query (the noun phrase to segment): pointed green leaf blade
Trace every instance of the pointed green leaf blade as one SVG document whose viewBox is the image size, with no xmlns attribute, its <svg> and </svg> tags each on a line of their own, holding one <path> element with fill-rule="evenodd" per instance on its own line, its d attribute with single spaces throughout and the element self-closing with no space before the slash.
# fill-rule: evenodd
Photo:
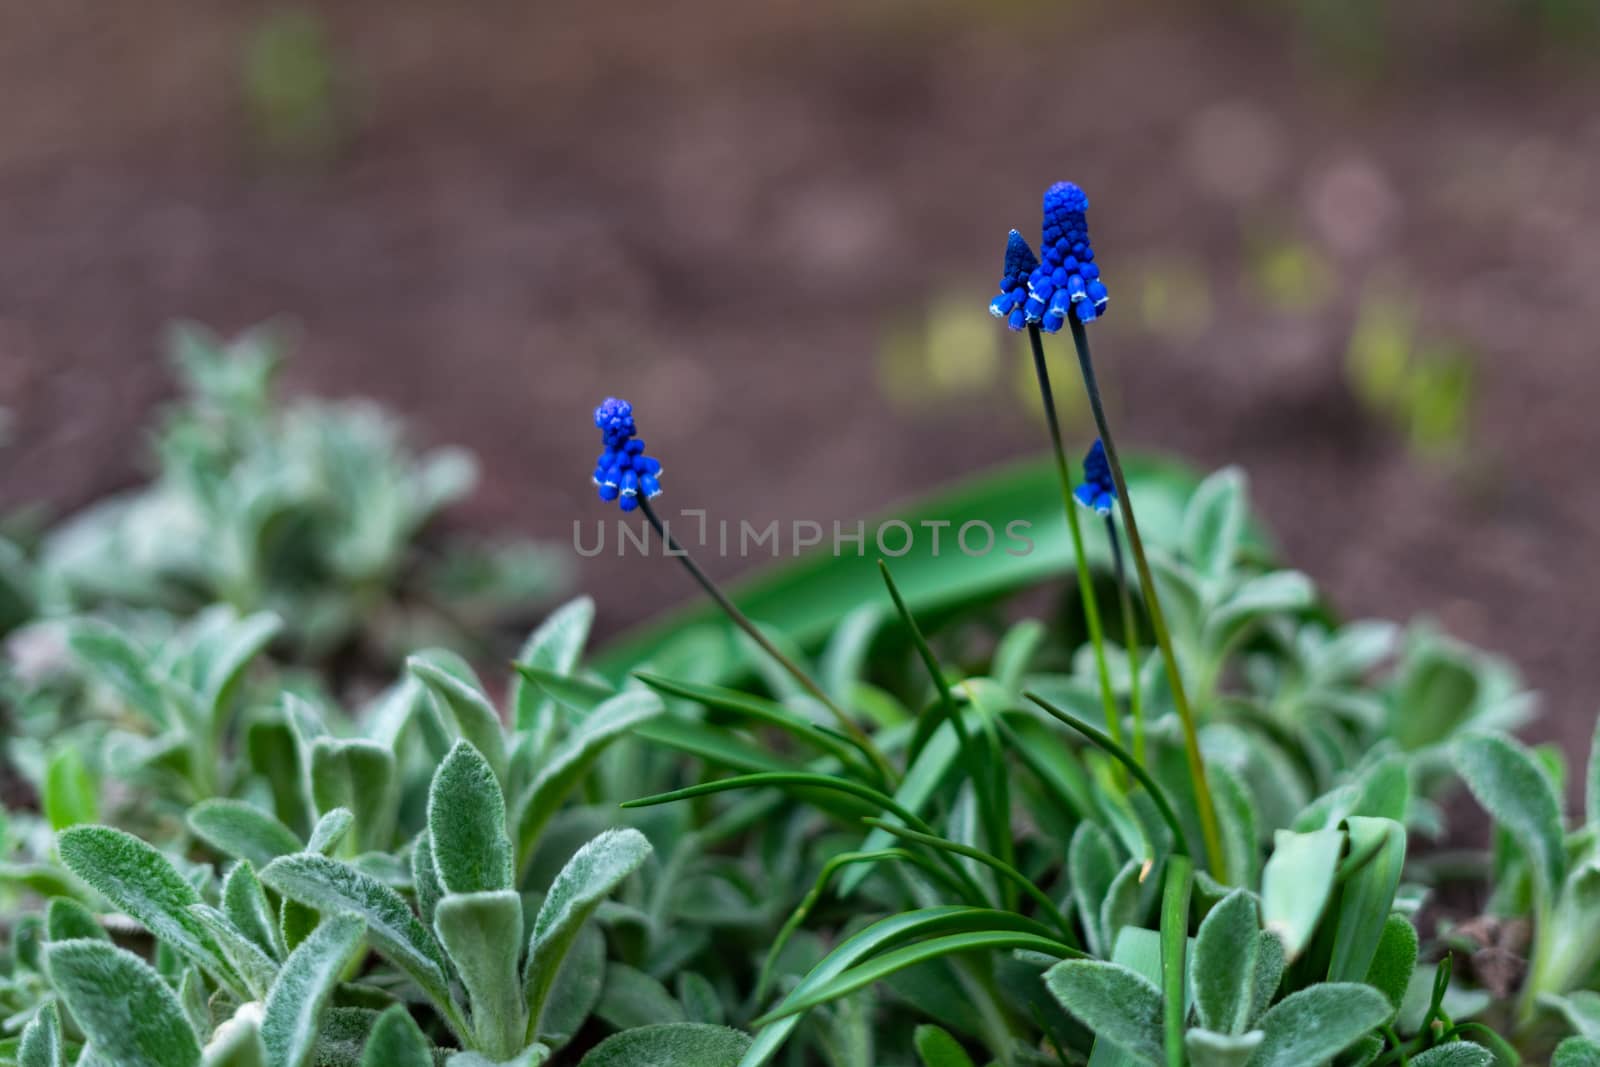
<svg viewBox="0 0 1600 1067">
<path fill-rule="evenodd" d="M 190 809 L 186 821 L 197 836 L 223 854 L 249 862 L 257 868 L 263 867 L 277 857 L 300 851 L 302 846 L 298 836 L 274 816 L 243 801 L 225 798 L 212 798 L 201 802 Z"/>
<path fill-rule="evenodd" d="M 345 914 L 328 917 L 289 955 L 267 997 L 261 1028 L 261 1036 L 272 1067 L 308 1067 L 316 1044 L 319 1017 L 327 1004 L 343 970 L 361 946 L 367 924 L 358 915 Z"/>
<path fill-rule="evenodd" d="M 511 846 L 506 827 L 506 809 L 498 777 L 487 759 L 469 741 L 457 741 L 434 775 L 429 792 L 428 821 L 430 845 L 441 885 L 449 893 L 500 892 L 512 888 L 513 868 Z"/>
<path fill-rule="evenodd" d="M 200 1063 L 200 1047 L 174 991 L 152 968 L 130 953 L 100 941 L 68 941 L 48 946 L 46 953 L 51 980 L 79 1028 L 88 1036 L 97 1054 L 117 1067 L 194 1067 Z"/>
<path fill-rule="evenodd" d="M 404 1005 L 396 1004 L 382 1013 L 374 1025 L 362 1054 L 360 1067 L 435 1067 L 430 1044 Z"/>
</svg>

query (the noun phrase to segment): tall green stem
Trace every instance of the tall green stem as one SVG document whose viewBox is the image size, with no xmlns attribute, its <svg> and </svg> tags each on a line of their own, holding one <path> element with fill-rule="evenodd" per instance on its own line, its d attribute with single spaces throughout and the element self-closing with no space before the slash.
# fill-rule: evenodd
<svg viewBox="0 0 1600 1067">
<path fill-rule="evenodd" d="M 1138 623 L 1133 611 L 1131 592 L 1119 533 L 1113 516 L 1106 515 L 1106 526 L 1119 594 L 1120 609 L 1124 622 L 1124 646 L 1128 662 L 1134 758 L 1143 766 L 1145 760 L 1145 744 L 1139 647 Z"/>
<path fill-rule="evenodd" d="M 1105 655 L 1103 629 L 1078 519 L 1078 506 L 1074 497 L 1071 472 L 1065 451 L 1038 324 L 1029 324 L 1027 328 L 1036 374 L 1053 447 L 1063 504 L 1073 545 L 1079 591 L 1097 669 L 1108 735 L 1121 746 L 1121 723 Z"/>
<path fill-rule="evenodd" d="M 677 557 L 691 576 L 730 619 L 808 692 L 829 710 L 859 749 L 870 758 L 886 782 L 893 784 L 898 780 L 892 766 L 866 733 L 802 668 L 776 646 L 732 601 L 680 545 L 656 514 L 648 499 L 640 495 L 640 509 L 649 523 L 656 531 L 669 553 Z"/>
<path fill-rule="evenodd" d="M 1138 528 L 1130 495 L 1104 409 L 1094 370 L 1085 328 L 1075 315 L 1068 315 L 1072 334 L 1085 386 L 1116 489 L 1130 550 L 1134 560 L 1151 626 L 1163 659 L 1175 705 L 1182 727 L 1187 760 L 1196 795 L 1197 812 L 1212 874 L 1221 882 L 1228 884 L 1227 860 L 1222 848 L 1220 829 L 1199 746 L 1197 725 L 1185 691 L 1180 669 Z"/>
</svg>

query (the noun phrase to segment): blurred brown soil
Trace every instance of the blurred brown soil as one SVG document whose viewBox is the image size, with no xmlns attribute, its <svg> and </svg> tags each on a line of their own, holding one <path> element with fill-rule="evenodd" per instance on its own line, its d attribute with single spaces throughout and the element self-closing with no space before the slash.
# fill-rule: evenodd
<svg viewBox="0 0 1600 1067">
<path fill-rule="evenodd" d="M 289 383 L 301 393 L 372 395 L 410 415 L 426 442 L 464 442 L 483 456 L 486 480 L 461 521 L 570 542 L 573 516 L 591 518 L 589 408 L 612 391 L 639 401 L 652 448 L 668 457 L 671 501 L 737 518 L 848 518 L 1042 444 L 1041 429 L 1002 387 L 907 410 L 884 402 L 878 357 L 887 330 L 946 294 L 986 302 L 1008 226 L 1034 230 L 1041 187 L 1068 175 L 1092 191 L 1097 246 L 1117 303 L 1096 339 L 1127 442 L 1213 465 L 1241 463 L 1288 559 L 1317 578 L 1349 615 L 1438 616 L 1453 632 L 1514 657 L 1549 700 L 1537 733 L 1582 748 L 1600 701 L 1600 481 L 1591 474 L 1599 444 L 1600 74 L 1589 57 L 1535 54 L 1532 38 L 1471 26 L 1453 35 L 1403 32 L 1379 77 L 1351 77 L 1317 58 L 1279 17 L 1247 4 L 803 2 L 345 2 L 320 6 L 337 56 L 337 150 L 324 162 L 290 162 L 262 150 L 240 97 L 241 53 L 272 4 L 234 2 L 28 5 L 10 0 L 0 18 L 0 404 L 14 409 L 13 445 L 0 453 L 0 502 L 76 507 L 139 476 L 138 428 L 171 385 L 159 355 L 162 324 L 181 315 L 231 330 L 286 312 L 306 331 Z M 1454 461 L 1425 461 L 1350 397 L 1343 358 L 1364 295 L 1376 290 L 1413 300 L 1424 330 L 1470 348 L 1480 384 L 1468 450 Z M 636 561 L 596 560 L 583 573 L 610 631 L 689 594 L 681 575 Z M 1249 280 L 1261 234 L 1285 235 L 1314 250 L 1318 271 L 1277 301 Z M 1141 286 L 1172 264 L 1209 277 L 1205 298 L 1176 320 L 1156 317 Z"/>
</svg>

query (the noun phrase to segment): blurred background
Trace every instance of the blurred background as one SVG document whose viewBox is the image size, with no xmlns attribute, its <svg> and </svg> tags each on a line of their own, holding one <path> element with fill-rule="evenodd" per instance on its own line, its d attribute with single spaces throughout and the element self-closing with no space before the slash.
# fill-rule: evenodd
<svg viewBox="0 0 1600 1067">
<path fill-rule="evenodd" d="M 1600 341 L 1600 4 L 1593 0 L 1172 0 L 1004 0 L 674 0 L 328 3 L 145 0 L 139 4 L 0 4 L 0 505 L 42 504 L 61 516 L 147 476 L 149 414 L 175 387 L 163 353 L 165 324 L 185 316 L 229 333 L 283 314 L 303 338 L 285 373 L 294 395 L 372 396 L 408 418 L 422 445 L 461 443 L 481 456 L 483 481 L 452 522 L 571 545 L 573 520 L 605 517 L 587 482 L 597 446 L 588 413 L 608 393 L 634 400 L 645 437 L 668 464 L 666 504 L 736 520 L 851 519 L 1046 443 L 1021 342 L 987 317 L 1008 227 L 1037 236 L 1040 191 L 1061 177 L 1083 184 L 1113 307 L 1093 338 L 1126 448 L 1176 454 L 1203 468 L 1239 463 L 1288 562 L 1310 573 L 1348 616 L 1432 616 L 1457 635 L 1514 658 L 1547 700 L 1534 735 L 1581 747 L 1600 700 L 1600 478 Z M 691 594 L 678 569 L 614 559 L 581 561 L 578 583 L 596 594 L 607 633 Z M 1069 413 L 1079 445 L 1091 436 L 1082 410 Z"/>
</svg>

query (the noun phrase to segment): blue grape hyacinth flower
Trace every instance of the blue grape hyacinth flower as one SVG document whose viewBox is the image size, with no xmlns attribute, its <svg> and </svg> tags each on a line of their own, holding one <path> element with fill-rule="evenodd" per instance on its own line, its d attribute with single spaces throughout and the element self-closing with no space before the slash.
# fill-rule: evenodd
<svg viewBox="0 0 1600 1067">
<path fill-rule="evenodd" d="M 658 460 L 645 454 L 645 442 L 639 438 L 631 404 L 624 400 L 608 397 L 594 411 L 594 423 L 601 433 L 603 450 L 597 459 L 593 479 L 601 501 L 618 501 L 621 511 L 630 512 L 637 508 L 641 499 L 653 498 L 661 493 L 660 476 L 663 468 Z"/>
<path fill-rule="evenodd" d="M 1079 503 L 1103 516 L 1110 516 L 1116 507 L 1117 491 L 1102 441 L 1097 438 L 1085 456 L 1084 463 L 1085 481 L 1074 489 L 1074 495 Z"/>
<path fill-rule="evenodd" d="M 1030 274 L 1028 280 L 1029 297 L 1023 308 L 1026 321 L 1037 322 L 1044 332 L 1056 333 L 1065 325 L 1069 313 L 1075 314 L 1080 322 L 1087 323 L 1105 313 L 1109 300 L 1109 294 L 1102 280 L 1088 232 L 1087 220 L 1088 198 L 1081 188 L 1070 182 L 1058 182 L 1048 188 L 1043 197 L 1043 228 L 1039 264 Z"/>
<path fill-rule="evenodd" d="M 1028 279 L 1039 265 L 1039 261 L 1026 240 L 1018 230 L 1013 229 L 1009 232 L 1004 264 L 1004 275 L 1000 284 L 1000 292 L 989 304 L 990 313 L 996 317 L 1006 319 L 1008 327 L 1016 332 L 1022 330 L 1028 321 L 1024 309 L 1028 296 Z"/>
</svg>

